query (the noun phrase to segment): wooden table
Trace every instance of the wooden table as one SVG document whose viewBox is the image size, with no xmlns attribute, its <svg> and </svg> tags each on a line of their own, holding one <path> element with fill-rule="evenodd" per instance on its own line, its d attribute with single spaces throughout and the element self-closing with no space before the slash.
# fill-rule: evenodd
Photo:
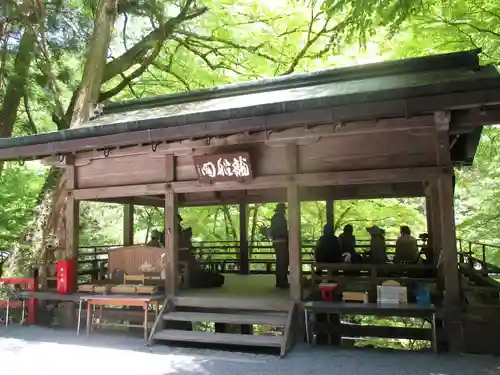
<svg viewBox="0 0 500 375">
<path fill-rule="evenodd" d="M 4 323 L 6 327 L 8 326 L 10 317 L 10 309 L 13 308 L 21 308 L 21 324 L 24 324 L 25 316 L 25 300 L 12 299 L 12 296 L 10 296 L 6 299 L 0 299 L 0 308 L 5 308 L 6 310 L 5 321 Z"/>
<path fill-rule="evenodd" d="M 79 305 L 77 331 L 77 335 L 79 335 L 81 319 L 82 306 L 85 301 L 87 304 L 87 318 L 86 334 L 88 335 L 94 327 L 104 326 L 141 327 L 144 329 L 144 338 L 147 344 L 148 338 L 148 330 L 149 326 L 148 317 L 149 306 L 154 306 L 155 318 L 158 318 L 159 306 L 160 302 L 164 300 L 165 296 L 158 296 L 116 295 L 90 295 L 86 296 L 81 296 L 79 300 Z M 102 323 L 102 308 L 109 305 L 127 307 L 142 307 L 144 311 L 144 319 L 142 324 L 116 323 Z M 98 323 L 94 323 L 94 311 L 96 306 L 99 306 L 100 310 L 100 318 Z"/>
<path fill-rule="evenodd" d="M 310 336 L 309 315 L 318 313 L 323 314 L 336 314 L 341 315 L 345 314 L 356 315 L 368 315 L 390 317 L 396 316 L 399 317 L 412 317 L 421 318 L 430 317 L 432 328 L 432 343 L 434 351 L 437 351 L 436 315 L 436 307 L 433 305 L 426 306 L 415 304 L 393 304 L 371 303 L 348 303 L 338 302 L 312 301 L 304 304 L 306 336 L 307 343 L 310 344 Z"/>
</svg>

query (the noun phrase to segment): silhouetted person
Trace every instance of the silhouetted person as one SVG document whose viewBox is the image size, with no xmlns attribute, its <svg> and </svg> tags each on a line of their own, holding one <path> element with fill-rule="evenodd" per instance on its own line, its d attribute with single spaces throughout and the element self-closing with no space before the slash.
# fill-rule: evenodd
<svg viewBox="0 0 500 375">
<path fill-rule="evenodd" d="M 182 233 L 182 228 L 181 223 L 183 220 L 180 214 L 177 214 L 177 220 L 178 218 L 177 225 L 177 233 L 179 237 L 179 239 Z M 166 247 L 165 244 L 166 243 L 165 230 L 161 232 L 160 233 L 160 241 L 159 239 L 160 244 L 162 247 Z"/>
<path fill-rule="evenodd" d="M 315 252 L 315 258 L 316 262 L 321 263 L 327 263 L 342 262 L 343 258 L 339 240 L 335 234 L 333 230 L 329 225 L 325 225 L 323 229 L 323 234 L 318 241 L 316 245 Z"/>
<path fill-rule="evenodd" d="M 152 230 L 150 238 L 150 240 L 147 244 L 147 246 L 158 247 L 162 247 L 160 240 L 160 238 L 161 236 L 159 231 L 155 229 L 156 230 Z"/>
<path fill-rule="evenodd" d="M 385 231 L 377 226 L 373 226 L 365 229 L 369 232 L 371 237 L 370 242 L 370 248 L 369 263 L 380 264 L 386 263 L 388 259 L 387 257 L 385 239 Z"/>
<path fill-rule="evenodd" d="M 396 242 L 395 254 L 394 263 L 417 263 L 419 256 L 417 240 L 411 234 L 411 229 L 407 226 L 401 226 L 400 231 L 400 236 Z"/>
<path fill-rule="evenodd" d="M 288 247 L 288 232 L 287 221 L 285 216 L 286 208 L 284 203 L 280 203 L 276 205 L 275 212 L 271 220 L 271 227 L 270 229 L 273 246 L 276 256 L 276 287 L 285 288 L 289 286 L 288 281 L 289 252 Z"/>
<path fill-rule="evenodd" d="M 356 243 L 356 239 L 353 233 L 353 226 L 349 224 L 344 226 L 343 233 L 339 237 L 339 241 L 342 254 L 350 254 L 351 262 L 355 262 L 359 260 L 359 257 L 355 249 Z"/>
</svg>

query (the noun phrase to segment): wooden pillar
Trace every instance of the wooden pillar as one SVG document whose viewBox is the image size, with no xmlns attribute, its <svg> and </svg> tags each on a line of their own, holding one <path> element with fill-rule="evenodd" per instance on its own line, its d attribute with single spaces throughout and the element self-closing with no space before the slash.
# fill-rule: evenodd
<svg viewBox="0 0 500 375">
<path fill-rule="evenodd" d="M 456 245 L 456 236 L 454 218 L 453 185 L 452 179 L 453 179 L 452 170 L 446 170 L 438 179 L 439 198 L 441 209 L 441 231 L 442 251 L 440 268 L 441 268 L 444 280 L 445 288 L 443 304 L 445 317 L 444 315 L 448 343 L 450 351 L 457 352 L 461 350 L 463 343 L 462 318 L 462 307 Z"/>
<path fill-rule="evenodd" d="M 332 200 L 327 200 L 326 203 L 326 226 L 327 224 L 330 228 L 335 229 L 334 226 L 335 226 L 334 213 L 334 201 Z"/>
<path fill-rule="evenodd" d="M 68 191 L 66 203 L 66 236 L 65 240 L 66 260 L 74 260 L 75 274 L 77 276 L 78 266 L 77 262 L 78 260 L 79 234 L 79 201 L 74 199 L 71 191 Z M 75 283 L 74 288 L 76 291 L 77 278 L 75 278 Z"/>
<path fill-rule="evenodd" d="M 438 184 L 437 180 L 431 182 L 429 190 L 430 192 L 429 199 L 428 197 L 430 211 L 428 214 L 428 220 L 430 219 L 431 226 L 429 232 L 429 244 L 432 248 L 434 252 L 434 259 L 436 266 L 441 258 L 442 240 L 441 242 L 442 234 L 441 207 L 440 201 Z"/>
<path fill-rule="evenodd" d="M 168 154 L 165 158 L 165 179 L 167 183 L 167 190 L 165 194 L 164 226 L 165 236 L 165 265 L 166 269 L 165 288 L 167 297 L 174 297 L 177 293 L 179 284 L 178 269 L 178 243 L 179 239 L 178 226 L 178 213 L 177 196 L 170 187 L 168 183 L 175 181 L 175 159 L 173 154 Z"/>
<path fill-rule="evenodd" d="M 242 202 L 239 206 L 239 236 L 240 240 L 239 242 L 240 246 L 239 250 L 240 254 L 239 255 L 240 265 L 239 272 L 242 274 L 249 274 L 250 272 L 249 254 L 248 239 L 248 204 Z"/>
<path fill-rule="evenodd" d="M 432 211 L 431 198 L 429 193 L 425 198 L 426 223 L 427 228 L 426 230 L 429 236 L 429 243 L 431 243 L 432 239 L 433 232 Z"/>
<path fill-rule="evenodd" d="M 288 211 L 289 239 L 290 278 L 290 296 L 295 301 L 301 301 L 302 297 L 302 288 L 301 284 L 302 272 L 301 249 L 301 218 L 300 211 L 299 190 L 297 184 L 291 184 L 287 189 Z"/>
<path fill-rule="evenodd" d="M 72 155 L 66 155 L 65 160 L 66 168 L 65 173 L 67 174 L 66 191 L 65 222 L 65 249 L 64 253 L 65 260 L 74 260 L 73 271 L 75 276 L 69 292 L 73 292 L 77 290 L 78 278 L 78 261 L 79 239 L 79 214 L 80 202 L 74 198 L 73 191 L 76 187 L 76 176 L 75 172 L 74 159 Z M 63 313 L 61 325 L 67 328 L 73 327 L 77 319 L 76 309 L 73 303 L 63 303 L 61 311 Z"/>
<path fill-rule="evenodd" d="M 299 186 L 295 183 L 291 183 L 287 188 L 288 213 L 289 253 L 289 259 L 290 275 L 289 279 L 290 287 L 290 295 L 293 300 L 297 302 L 301 301 L 302 297 L 302 261 L 301 226 L 300 197 L 299 199 Z M 297 145 L 291 144 L 286 147 L 286 158 L 288 165 L 288 170 L 290 174 L 294 174 L 299 173 L 298 152 Z"/>
<path fill-rule="evenodd" d="M 167 190 L 165 197 L 165 260 L 166 274 L 165 283 L 166 293 L 168 297 L 174 297 L 177 293 L 179 283 L 178 270 L 178 230 L 177 203 L 176 194 L 171 190 Z"/>
<path fill-rule="evenodd" d="M 463 343 L 462 306 L 456 244 L 456 237 L 454 217 L 454 180 L 453 167 L 450 152 L 449 133 L 451 114 L 445 111 L 434 112 L 436 143 L 436 163 L 442 169 L 439 177 L 431 184 L 432 188 L 431 197 L 437 201 L 432 203 L 433 216 L 434 236 L 433 240 L 439 247 L 440 253 L 436 255 L 439 261 L 439 273 L 444 285 L 444 293 L 443 300 L 445 328 L 449 350 L 453 352 L 460 352 Z"/>
<path fill-rule="evenodd" d="M 450 152 L 449 135 L 449 131 L 451 115 L 448 111 L 439 111 L 434 113 L 435 131 L 435 142 L 436 164 L 444 169 L 453 169 Z M 442 212 L 443 209 L 441 193 L 438 180 L 431 181 L 430 186 L 431 208 L 433 228 L 433 246 L 435 250 L 435 254 L 436 263 L 442 257 L 441 252 L 443 248 L 442 237 L 443 233 Z"/>
<path fill-rule="evenodd" d="M 76 187 L 76 176 L 74 163 L 74 159 L 72 155 L 66 155 L 64 161 L 66 168 L 65 173 L 67 174 L 66 191 L 65 228 L 65 259 L 70 260 L 74 260 L 74 268 L 75 276 L 77 276 L 78 267 L 77 260 L 78 262 L 79 239 L 79 201 L 74 198 L 73 191 Z M 77 282 L 77 277 L 75 277 L 74 290 L 76 290 Z"/>
<path fill-rule="evenodd" d="M 125 204 L 123 207 L 124 211 L 123 230 L 123 246 L 130 246 L 134 244 L 134 204 Z"/>
</svg>

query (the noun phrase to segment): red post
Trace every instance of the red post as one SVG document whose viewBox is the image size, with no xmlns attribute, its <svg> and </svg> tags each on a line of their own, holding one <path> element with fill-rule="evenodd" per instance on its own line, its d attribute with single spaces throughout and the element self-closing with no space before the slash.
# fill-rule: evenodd
<svg viewBox="0 0 500 375">
<path fill-rule="evenodd" d="M 56 262 L 57 266 L 57 284 L 56 289 L 58 294 L 68 294 L 74 292 L 75 277 L 76 277 L 75 273 L 76 269 L 74 259 L 70 259 Z"/>
</svg>

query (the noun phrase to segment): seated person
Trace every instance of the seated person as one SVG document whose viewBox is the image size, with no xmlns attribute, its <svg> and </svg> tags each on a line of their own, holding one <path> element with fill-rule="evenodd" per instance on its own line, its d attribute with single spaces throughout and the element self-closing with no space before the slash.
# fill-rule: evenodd
<svg viewBox="0 0 500 375">
<path fill-rule="evenodd" d="M 323 236 L 321 236 L 316 245 L 315 252 L 315 261 L 319 263 L 328 263 L 341 262 L 343 261 L 342 252 L 340 246 L 339 240 L 335 235 L 333 229 L 329 225 L 325 225 L 323 231 Z"/>
<path fill-rule="evenodd" d="M 388 260 L 386 250 L 385 235 L 385 231 L 377 226 L 373 226 L 365 229 L 370 233 L 370 245 L 369 262 L 373 264 L 382 264 L 387 263 Z"/>
<path fill-rule="evenodd" d="M 419 258 L 418 246 L 416 238 L 411 235 L 411 229 L 407 226 L 401 226 L 400 231 L 400 236 L 396 242 L 395 254 L 394 263 L 416 263 Z"/>
<path fill-rule="evenodd" d="M 349 263 L 354 262 L 352 263 L 359 262 L 360 258 L 355 249 L 356 243 L 356 239 L 353 233 L 353 226 L 349 224 L 344 226 L 343 233 L 339 237 L 339 241 L 342 254 L 345 254 L 343 259 L 349 259 Z"/>
<path fill-rule="evenodd" d="M 179 225 L 178 229 L 179 231 L 179 260 L 187 262 L 189 270 L 189 288 L 207 288 L 220 287 L 224 284 L 225 280 L 224 276 L 222 274 L 202 269 L 200 265 L 196 260 L 192 243 L 192 229 L 191 227 L 184 229 Z"/>
<path fill-rule="evenodd" d="M 155 229 L 156 230 L 152 230 L 150 240 L 146 245 L 148 246 L 157 247 L 162 247 L 160 241 L 160 233 L 159 231 Z"/>
</svg>

